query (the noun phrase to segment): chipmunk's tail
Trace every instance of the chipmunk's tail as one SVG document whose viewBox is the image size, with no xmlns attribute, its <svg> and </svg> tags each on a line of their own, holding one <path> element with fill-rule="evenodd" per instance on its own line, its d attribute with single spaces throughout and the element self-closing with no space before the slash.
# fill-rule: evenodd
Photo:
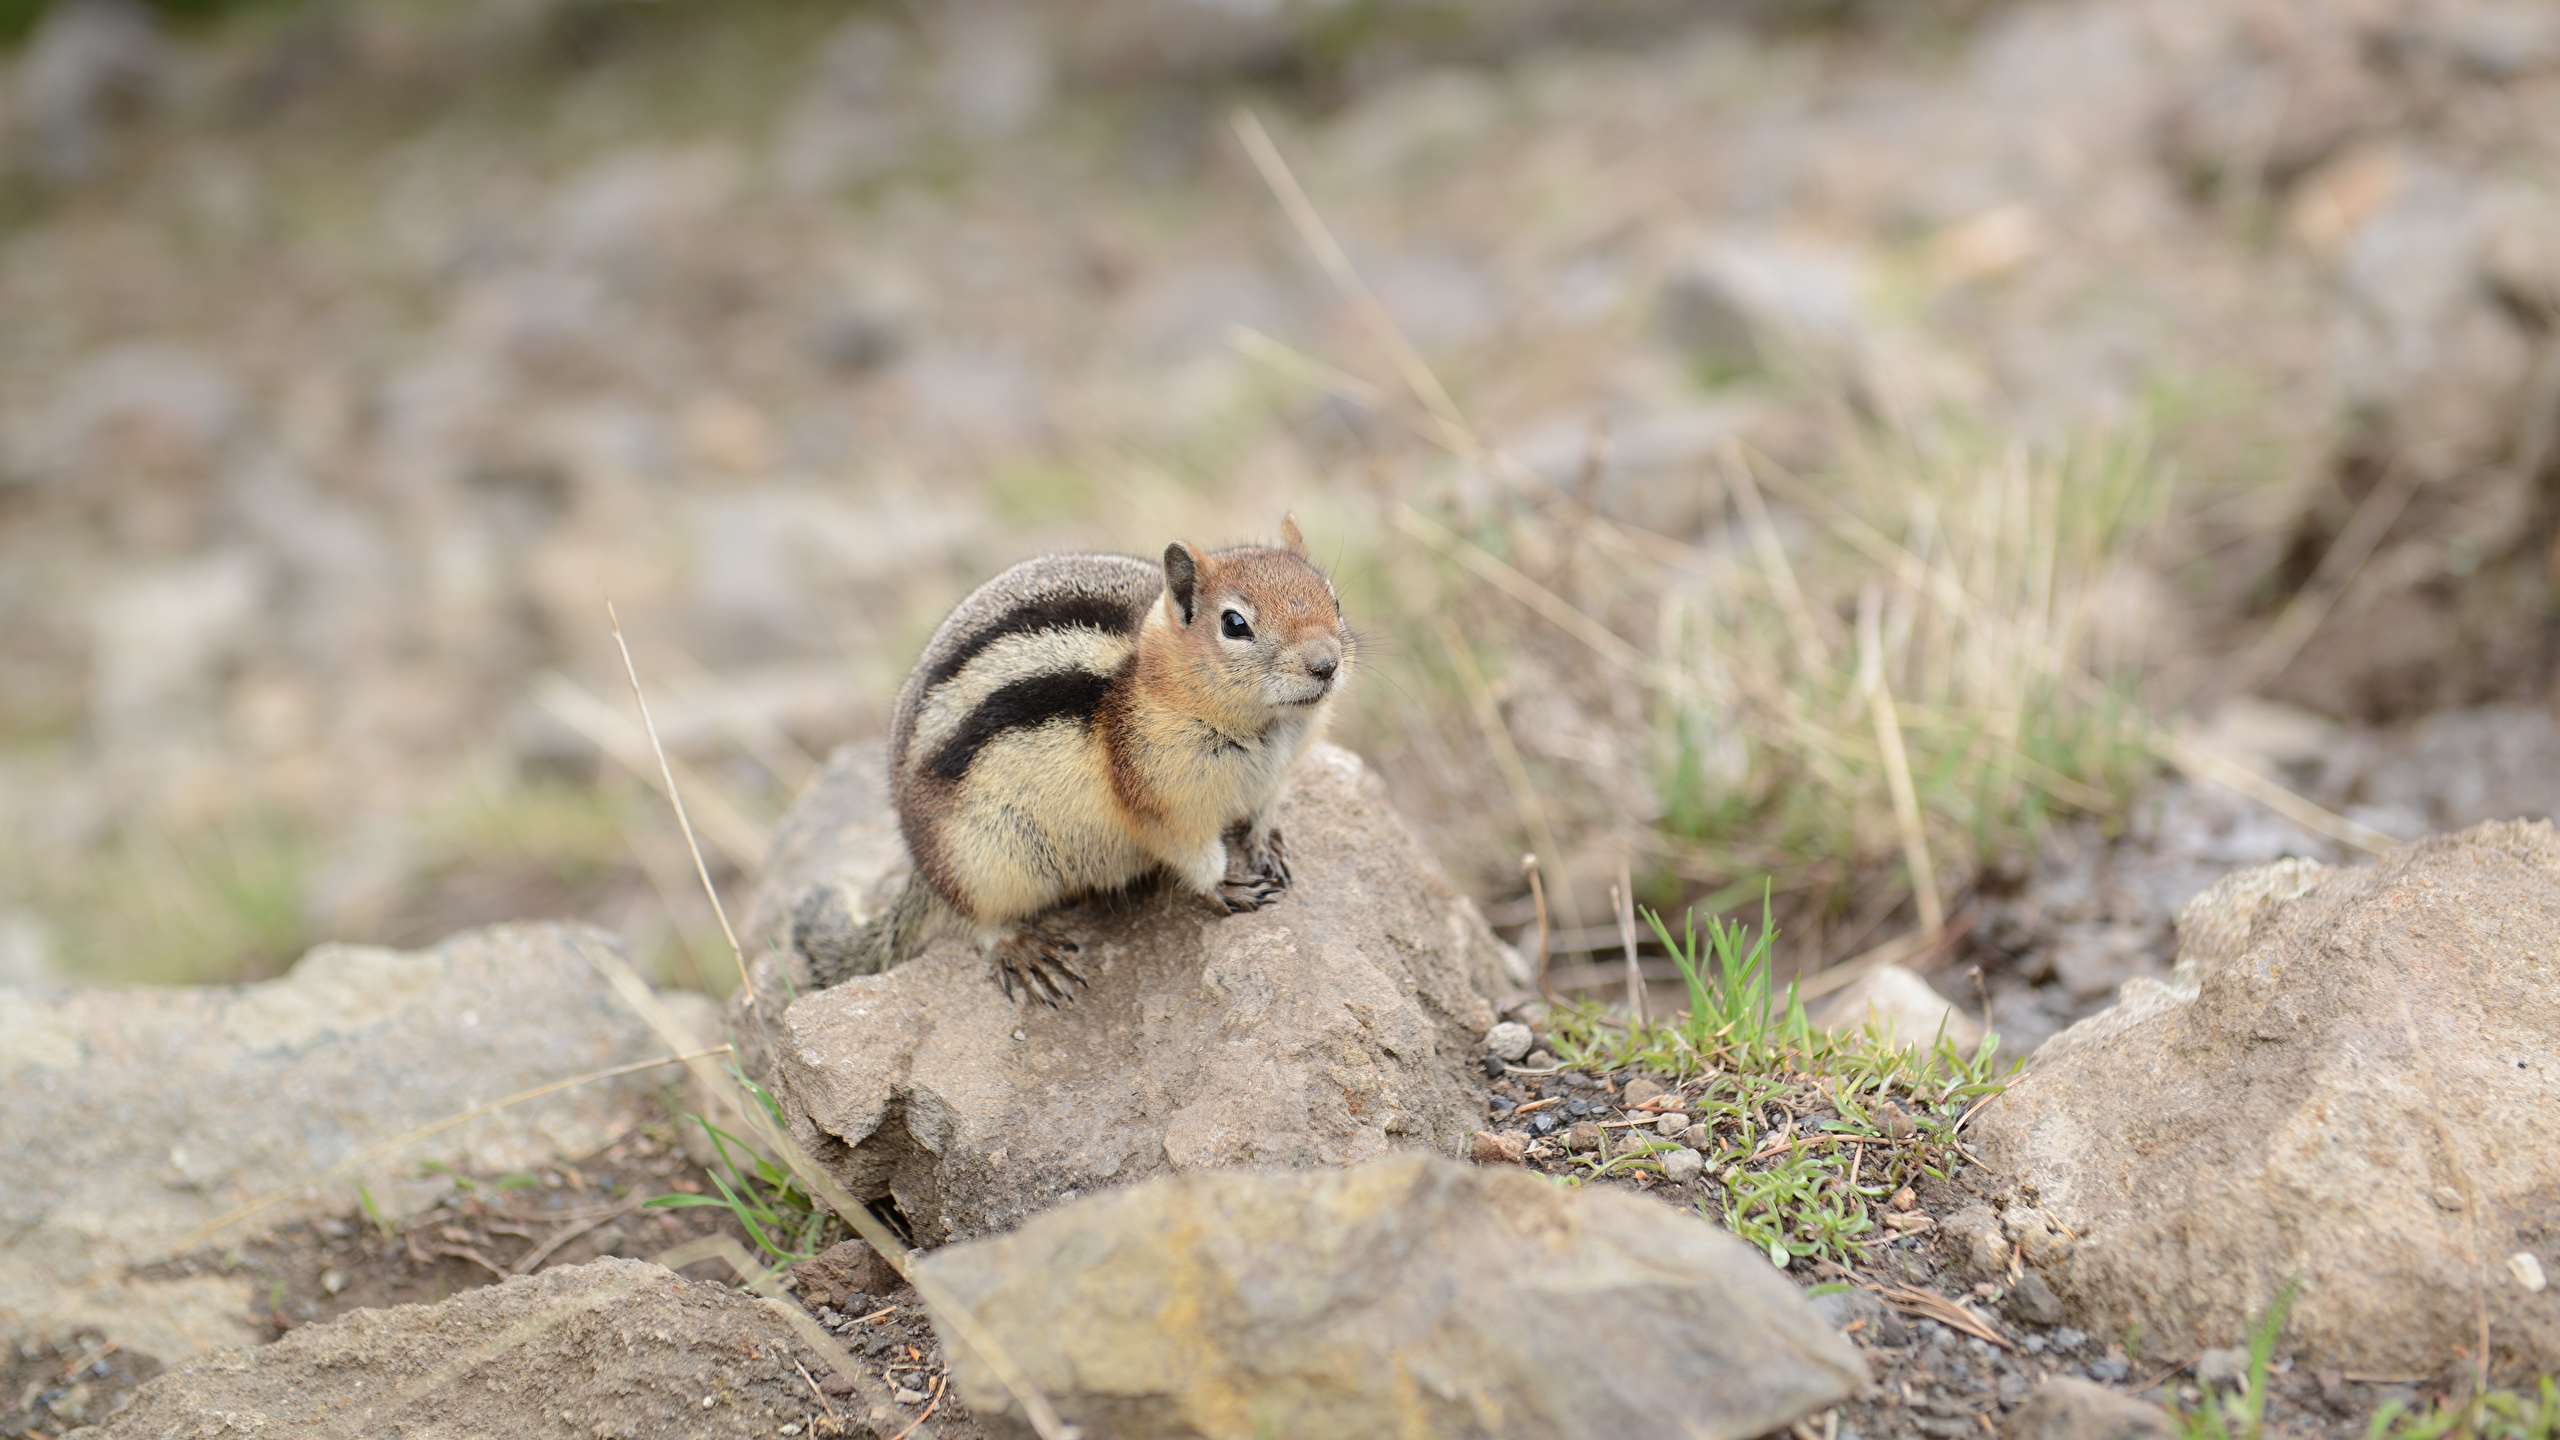
<svg viewBox="0 0 2560 1440">
<path fill-rule="evenodd" d="M 794 910 L 791 926 L 791 944 L 807 960 L 814 983 L 823 988 L 856 976 L 881 973 L 913 958 L 954 918 L 947 904 L 917 875 L 910 873 L 890 903 L 866 919 L 857 919 L 847 904 L 841 886 L 825 885 L 814 888 Z"/>
</svg>

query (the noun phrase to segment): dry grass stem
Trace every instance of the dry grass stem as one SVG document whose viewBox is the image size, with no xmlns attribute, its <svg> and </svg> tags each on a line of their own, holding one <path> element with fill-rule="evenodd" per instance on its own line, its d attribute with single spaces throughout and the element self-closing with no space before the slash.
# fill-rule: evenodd
<svg viewBox="0 0 2560 1440">
<path fill-rule="evenodd" d="M 1024 1417 L 1042 1440 L 1066 1440 L 1067 1429 L 1045 1397 L 979 1322 L 936 1277 L 915 1264 L 904 1242 L 768 1115 L 763 1105 L 744 1095 L 742 1081 L 696 1057 L 688 1065 L 703 1090 L 766 1155 L 783 1166 L 881 1254 L 969 1349 L 977 1354 L 1024 1412 Z M 573 943 L 600 970 L 619 999 L 675 1050 L 684 1050 L 685 1029 L 644 981 L 618 955 L 591 947 L 573 935 Z M 693 840 L 692 830 L 670 770 L 666 774 L 668 796 L 695 856 L 698 873 L 728 939 L 753 1010 L 754 993 L 743 952 Z M 608 612 L 653 750 L 664 756 L 626 643 L 609 602 Z"/>
<path fill-rule="evenodd" d="M 1630 870 L 1627 861 L 1621 856 L 1617 882 L 1612 888 L 1611 897 L 1624 954 L 1626 987 L 1630 1017 L 1637 1026 L 1649 1023 L 1644 979 L 1638 955 Z"/>
<path fill-rule="evenodd" d="M 606 606 L 612 631 L 660 773 L 701 884 L 733 954 L 750 1012 L 761 1018 L 762 1008 L 741 946 L 704 861 L 671 766 L 649 712 L 643 688 L 612 602 L 608 599 Z M 761 863 L 761 856 L 748 867 Z"/>
<path fill-rule="evenodd" d="M 677 1063 L 695 1064 L 732 1051 L 727 1044 L 696 1050 L 691 1039 L 678 1031 L 681 1042 L 670 1047 L 677 1053 L 586 1073 L 534 1087 L 469 1109 L 409 1131 L 351 1155 L 306 1180 L 261 1195 L 191 1231 L 170 1250 L 172 1255 L 183 1255 L 220 1232 L 291 1197 L 349 1175 L 369 1164 L 446 1130 L 518 1105 L 593 1083 Z"/>
<path fill-rule="evenodd" d="M 1924 937 L 1934 937 L 1944 928 L 1945 918 L 1934 866 L 1889 685 L 1885 676 L 1880 631 L 1881 591 L 1870 584 L 1861 594 L 1857 619 L 1860 680 L 1868 698 Z"/>
<path fill-rule="evenodd" d="M 1794 478 L 1763 456 L 1760 463 L 1793 501 L 1820 520 L 1839 537 L 1885 567 L 1900 584 L 1961 615 L 2011 651 L 2020 665 L 2032 665 L 2062 680 L 2085 702 L 2103 704 L 2113 700 L 2104 685 L 2080 666 L 2023 635 L 1993 608 L 1977 600 L 1960 581 L 1888 538 L 1812 486 Z M 2389 835 L 2339 815 L 2179 736 L 2138 709 L 2133 713 L 2145 730 L 2145 745 L 2152 753 L 2199 780 L 2220 785 L 2257 802 L 2310 831 L 2375 854 L 2386 853 L 2400 843 Z"/>
<path fill-rule="evenodd" d="M 1795 640 L 1800 663 L 1808 673 L 1819 673 L 1830 668 L 1829 654 L 1779 538 L 1749 464 L 1731 441 L 1721 448 L 1720 458 L 1726 484 L 1743 516 L 1752 544 Z"/>
<path fill-rule="evenodd" d="M 1533 853 L 1523 856 L 1522 868 L 1530 888 L 1534 909 L 1537 938 L 1536 970 L 1538 991 L 1541 1000 L 1550 1005 L 1557 1003 L 1551 980 L 1550 922 L 1538 857 Z"/>
<path fill-rule="evenodd" d="M 2237 693 L 2251 690 L 2284 672 L 2316 632 L 2416 493 L 2418 481 L 2404 465 L 2392 468 L 2356 508 L 2307 581 L 2264 632 L 2235 658 L 2223 684 Z"/>
<path fill-rule="evenodd" d="M 1590 648 L 1596 654 L 1640 683 L 1653 684 L 1655 667 L 1638 650 L 1596 620 L 1502 560 L 1402 502 L 1397 502 L 1391 515 L 1399 529 L 1430 548 L 1452 556 L 1466 568 Z"/>
<path fill-rule="evenodd" d="M 828 1358 L 833 1372 L 851 1384 L 866 1406 L 880 1407 L 892 1404 L 892 1397 L 867 1371 L 841 1339 L 824 1328 L 801 1307 L 787 1299 L 774 1270 L 760 1265 L 735 1238 L 725 1235 L 710 1235 L 679 1245 L 653 1258 L 654 1262 L 671 1271 L 710 1259 L 728 1264 L 743 1286 L 763 1299 L 817 1355 Z M 824 1405 L 826 1395 L 813 1386 Z"/>
<path fill-rule="evenodd" d="M 1561 853 L 1542 801 L 1502 717 L 1498 705 L 1473 650 L 1460 630 L 1443 618 L 1438 621 L 1439 632 L 1470 702 L 1470 710 L 1509 788 L 1522 826 L 1533 843 L 1548 855 Z M 1570 893 L 1562 895 L 1569 923 L 1579 926 Z M 1545 932 L 1542 925 L 1541 954 L 1545 953 Z"/>
<path fill-rule="evenodd" d="M 628 719 L 605 701 L 554 671 L 535 678 L 530 691 L 536 703 L 612 760 L 665 795 L 678 774 L 697 792 L 703 832 L 733 866 L 750 871 L 761 864 L 771 833 L 710 778 L 677 763 L 653 764 L 645 731 L 634 730 Z"/>
<path fill-rule="evenodd" d="M 1354 267 L 1298 182 L 1256 115 L 1249 108 L 1238 108 L 1231 122 L 1252 160 L 1328 279 L 1350 302 L 1388 354 L 1405 382 L 1434 418 L 1450 445 L 1479 458 L 1484 449 L 1451 397 Z"/>
</svg>

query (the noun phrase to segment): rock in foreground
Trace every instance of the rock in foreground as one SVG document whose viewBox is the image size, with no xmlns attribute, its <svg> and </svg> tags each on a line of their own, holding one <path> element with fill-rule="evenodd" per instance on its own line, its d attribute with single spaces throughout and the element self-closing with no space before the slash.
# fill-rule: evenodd
<svg viewBox="0 0 2560 1440">
<path fill-rule="evenodd" d="M 332 944 L 315 949 L 282 978 L 254 985 L 25 991 L 0 987 L 0 1248 L 0 1340 L 92 1330 L 169 1362 L 258 1340 L 248 1280 L 226 1274 L 148 1271 L 242 1202 L 314 1179 L 370 1147 L 522 1089 L 667 1053 L 663 1044 L 613 996 L 589 955 L 618 943 L 600 932 L 546 924 L 474 930 L 420 952 Z M 223 1248 L 287 1221 L 357 1208 L 359 1184 L 382 1210 L 405 1215 L 451 1183 L 420 1174 L 425 1160 L 485 1172 L 527 1169 L 595 1152 L 640 1119 L 645 1100 L 684 1074 L 672 1065 L 570 1090 L 474 1120 L 287 1198 L 244 1225 L 194 1243 Z M 716 1013 L 700 997 L 666 996 L 698 1036 L 716 1032 Z"/>
<path fill-rule="evenodd" d="M 1204 1173 L 1168 1177 L 1052 1211 L 1008 1236 L 947 1248 L 927 1262 L 1071 1422 L 1118 1440 L 1250 1440 L 1258 1435 L 1571 1438 L 1678 1435 L 1695 1440 L 1747 1440 L 1842 1399 L 1867 1377 L 1862 1359 L 1761 1255 L 1720 1229 L 1641 1197 L 1597 1188 L 1566 1192 L 1535 1176 L 1408 1154 L 1341 1171 Z M 961 1395 L 993 1433 L 1005 1433 L 1009 1401 L 979 1361 L 945 1336 Z"/>
<path fill-rule="evenodd" d="M 1279 810 L 1295 883 L 1276 905 L 1246 915 L 1217 915 L 1196 898 L 1164 891 L 1085 905 L 1062 926 L 1079 939 L 1090 986 L 1062 1009 L 1006 1000 L 977 952 L 954 936 L 898 969 L 799 996 L 772 1031 L 773 1069 L 801 1139 L 859 1195 L 890 1196 L 928 1244 L 1004 1229 L 1064 1199 L 1171 1170 L 1354 1163 L 1404 1146 L 1453 1155 L 1482 1115 L 1478 1058 L 1504 978 L 1504 953 L 1470 903 L 1451 890 L 1392 811 L 1377 780 L 1350 752 L 1319 744 L 1300 765 Z M 885 834 L 876 752 L 841 755 L 788 822 L 754 910 L 758 935 L 821 944 L 886 894 L 884 867 L 905 863 Z"/>
<path fill-rule="evenodd" d="M 2513 1278 L 2508 1259 L 2521 1252 L 2560 1262 L 2560 1130 L 2560 832 L 2540 822 L 2491 824 L 2406 847 L 2371 868 L 2339 871 L 2297 860 L 2227 877 L 2180 913 L 2181 956 L 2171 983 L 2130 982 L 2119 1005 L 2053 1038 L 2004 1096 L 1985 1108 L 1972 1132 L 1992 1167 L 2034 1191 L 2038 1234 L 2049 1216 L 2069 1243 L 2026 1247 L 2085 1328 L 2107 1334 L 2135 1325 L 2159 1354 L 2237 1344 L 2291 1275 L 2303 1279 L 2287 1341 L 2328 1366 L 2386 1373 L 2431 1373 L 2477 1345 L 2484 1313 L 2496 1372 L 2535 1372 L 2560 1366 L 2560 1309 Z"/>
<path fill-rule="evenodd" d="M 171 1436 L 229 1435 L 321 1440 L 395 1434 L 417 1440 L 516 1440 L 516 1436 L 678 1437 L 699 1440 L 773 1436 L 785 1425 L 805 1426 L 818 1403 L 796 1366 L 824 1375 L 828 1365 L 794 1337 L 787 1323 L 765 1302 L 643 1262 L 609 1258 L 478 1289 L 442 1303 L 360 1311 L 295 1331 L 272 1345 L 202 1358 L 147 1382 L 110 1423 L 72 1433 L 82 1440 L 159 1440 Z"/>
</svg>

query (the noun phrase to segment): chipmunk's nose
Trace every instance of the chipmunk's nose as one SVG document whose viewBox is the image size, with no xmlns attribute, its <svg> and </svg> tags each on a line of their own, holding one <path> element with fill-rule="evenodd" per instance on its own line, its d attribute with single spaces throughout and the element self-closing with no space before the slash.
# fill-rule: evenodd
<svg viewBox="0 0 2560 1440">
<path fill-rule="evenodd" d="M 1329 642 L 1324 646 L 1309 653 L 1305 663 L 1309 674 L 1321 682 L 1329 684 L 1339 669 L 1340 661 L 1340 650 L 1338 645 Z"/>
</svg>

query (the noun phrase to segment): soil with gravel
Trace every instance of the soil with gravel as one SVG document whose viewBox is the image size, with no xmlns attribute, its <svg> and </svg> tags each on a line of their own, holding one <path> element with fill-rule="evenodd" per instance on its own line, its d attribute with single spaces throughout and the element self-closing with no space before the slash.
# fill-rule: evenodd
<svg viewBox="0 0 2560 1440">
<path fill-rule="evenodd" d="M 300 1222 L 230 1247 L 212 1247 L 151 1268 L 165 1278 L 212 1272 L 252 1276 L 261 1301 L 255 1320 L 268 1340 L 363 1309 L 433 1303 L 507 1278 L 619 1255 L 647 1259 L 708 1236 L 725 1236 L 753 1249 L 749 1236 L 729 1211 L 717 1207 L 643 1208 L 656 1195 L 717 1193 L 711 1173 L 685 1153 L 678 1117 L 652 1116 L 592 1157 L 531 1172 L 456 1175 L 453 1193 L 438 1205 L 405 1220 L 385 1223 L 361 1210 Z M 845 1308 L 814 1306 L 816 1316 L 891 1391 L 924 1397 L 895 1414 L 869 1417 L 839 1391 L 812 1388 L 802 1434 L 818 1437 L 897 1434 L 932 1408 L 930 1419 L 910 1437 L 976 1437 L 979 1433 L 948 1385 L 942 1358 L 925 1310 L 909 1286 L 876 1295 L 839 1297 Z M 76 1335 L 60 1343 L 9 1353 L 0 1368 L 0 1440 L 55 1440 L 69 1429 L 103 1421 L 171 1362 Z M 735 1285 L 737 1278 L 723 1261 L 705 1259 L 681 1268 L 687 1277 Z"/>
<path fill-rule="evenodd" d="M 1819 1416 L 1797 1431 L 1838 1440 L 1895 1440 L 2004 1435 L 2008 1418 L 2046 1378 L 2085 1378 L 2156 1404 L 2196 1407 L 2202 1398 L 2191 1376 L 2198 1356 L 2143 1355 L 2138 1337 L 2094 1335 L 2057 1323 L 2040 1323 L 2016 1287 L 1964 1283 L 1936 1249 L 1943 1221 L 1966 1205 L 1996 1195 L 1978 1164 L 1958 1164 L 1944 1179 L 1912 1185 L 1901 1215 L 1928 1217 L 1930 1227 L 1877 1239 L 1848 1267 L 1820 1260 L 1790 1265 L 1787 1273 L 1812 1293 L 1816 1304 L 1860 1348 L 1874 1379 L 1837 1411 L 1836 1431 Z M 1487 1087 L 1487 1125 L 1537 1135 L 1524 1163 L 1556 1178 L 1587 1173 L 1563 1142 L 1575 1123 L 1650 1122 L 1652 1110 L 1630 1110 L 1619 1102 L 1639 1072 L 1513 1074 Z M 2370 1415 L 2394 1399 L 2409 1407 L 2458 1390 L 2461 1377 L 2380 1377 L 2298 1369 L 2280 1360 L 2271 1380 L 2265 1432 L 2269 1440 L 2362 1440 Z M 1636 1170 L 1591 1181 L 1645 1193 L 1682 1209 L 1713 1207 L 1720 1197 L 1710 1176 L 1679 1184 Z M 1522 1121 L 1517 1111 L 1551 1101 Z"/>
</svg>

